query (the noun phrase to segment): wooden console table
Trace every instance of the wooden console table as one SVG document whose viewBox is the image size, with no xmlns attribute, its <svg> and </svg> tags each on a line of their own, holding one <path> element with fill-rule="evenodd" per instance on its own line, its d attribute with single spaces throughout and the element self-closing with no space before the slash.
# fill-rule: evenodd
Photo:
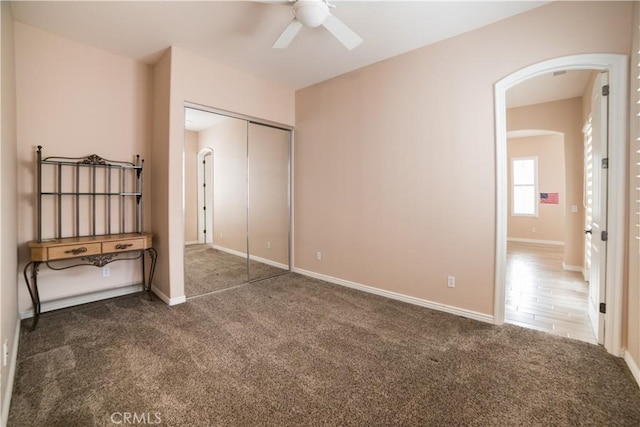
<svg viewBox="0 0 640 427">
<path fill-rule="evenodd" d="M 34 308 L 34 319 L 30 330 L 34 330 L 38 322 L 41 310 L 41 305 L 38 288 L 38 273 L 40 264 L 44 263 L 49 268 L 53 270 L 61 270 L 86 265 L 101 267 L 115 261 L 141 259 L 142 267 L 142 281 L 143 289 L 151 295 L 151 288 L 157 257 L 157 252 L 152 246 L 152 235 L 148 233 L 126 233 L 98 236 L 76 237 L 50 240 L 41 242 L 30 242 L 31 260 L 24 268 L 24 276 Z M 145 252 L 150 256 L 151 262 L 148 277 L 146 277 L 145 258 Z M 28 273 L 31 268 L 31 283 L 28 279 Z"/>
<path fill-rule="evenodd" d="M 38 287 L 38 270 L 43 263 L 52 270 L 62 270 L 85 265 L 100 267 L 115 261 L 142 259 L 142 288 L 151 295 L 151 286 L 157 259 L 157 252 L 152 246 L 152 234 L 143 232 L 144 228 L 143 222 L 144 214 L 142 193 L 144 160 L 137 155 L 134 162 L 107 160 L 95 154 L 84 157 L 42 157 L 42 146 L 37 146 L 36 165 L 37 186 L 36 197 L 36 240 L 29 243 L 31 256 L 23 272 L 33 305 L 34 317 L 31 330 L 35 330 L 41 311 L 41 305 Z M 145 254 L 149 255 L 151 262 L 147 278 L 145 262 Z"/>
</svg>

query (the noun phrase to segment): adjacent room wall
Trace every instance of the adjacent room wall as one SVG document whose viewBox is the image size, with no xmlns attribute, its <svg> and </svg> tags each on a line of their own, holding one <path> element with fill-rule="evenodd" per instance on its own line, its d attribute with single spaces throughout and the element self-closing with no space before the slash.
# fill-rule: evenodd
<svg viewBox="0 0 640 427">
<path fill-rule="evenodd" d="M 151 81 L 150 67 L 137 61 L 68 40 L 15 21 L 15 30 L 18 146 L 17 151 L 17 165 L 19 270 L 30 260 L 27 243 L 35 238 L 35 147 L 42 144 L 44 156 L 81 157 L 96 154 L 107 159 L 133 161 L 138 153 L 145 161 L 144 199 L 146 204 L 145 223 L 149 229 L 151 189 L 154 162 L 150 160 L 150 111 Z M 49 301 L 139 283 L 141 279 L 140 262 L 115 262 L 110 265 L 111 277 L 104 279 L 100 268 L 84 267 L 58 272 L 41 267 L 39 278 L 41 301 Z M 24 281 L 19 274 L 20 311 L 29 314 L 31 303 Z M 51 213 L 43 212 L 43 217 L 50 217 Z M 73 219 L 69 217 L 66 222 L 71 223 Z"/>
<path fill-rule="evenodd" d="M 237 252 L 245 255 L 247 251 L 247 126 L 246 121 L 229 117 L 201 132 L 200 145 L 201 149 L 208 147 L 214 151 L 213 168 L 214 172 L 213 181 L 213 244 L 217 247 Z"/>
<path fill-rule="evenodd" d="M 198 145 L 198 139 L 199 133 L 192 131 L 185 131 L 184 169 L 185 167 L 184 180 L 184 186 L 185 194 L 184 201 L 185 243 L 193 243 L 198 242 L 198 169 L 197 158 L 199 150 Z"/>
<path fill-rule="evenodd" d="M 583 206 L 584 144 L 582 113 L 582 98 L 574 98 L 565 100 L 507 109 L 507 131 L 538 129 L 564 133 L 565 178 L 565 196 L 564 200 L 565 218 L 565 233 L 564 238 L 565 246 L 564 261 L 565 265 L 580 268 L 584 266 L 584 210 Z M 577 212 L 573 212 L 572 206 L 577 208 Z"/>
<path fill-rule="evenodd" d="M 544 135 L 530 137 L 510 138 L 507 142 L 509 204 L 508 225 L 508 239 L 539 240 L 564 244 L 565 234 L 565 200 L 567 196 L 565 189 L 565 170 L 564 135 Z M 519 157 L 536 157 L 538 168 L 538 196 L 540 192 L 553 193 L 559 193 L 559 204 L 545 204 L 539 203 L 539 197 L 535 197 L 538 204 L 538 216 L 520 216 L 512 214 L 513 198 L 512 160 Z"/>
<path fill-rule="evenodd" d="M 227 118 L 199 133 L 199 150 L 210 148 L 214 151 L 213 202 L 213 243 L 216 248 L 246 255 L 248 242 L 251 256 L 269 260 L 288 266 L 289 242 L 288 211 L 288 198 L 289 131 L 255 124 L 249 124 L 244 120 L 233 118 Z M 184 144 L 188 144 L 188 134 Z M 250 207 L 247 214 L 247 202 Z M 250 165 L 249 172 L 246 165 Z"/>
<path fill-rule="evenodd" d="M 590 52 L 630 53 L 632 3 L 590 2 L 554 2 L 537 9 L 457 37 L 425 47 L 298 91 L 296 97 L 295 195 L 295 260 L 296 268 L 478 313 L 492 317 L 494 301 L 495 231 L 495 151 L 493 83 L 526 66 L 555 57 Z M 448 275 L 456 277 L 456 288 L 447 288 Z M 316 260 L 316 251 L 322 251 L 322 261 Z M 580 259 L 570 259 L 569 264 L 581 263 Z M 567 180 L 567 192 L 574 185 Z"/>
<path fill-rule="evenodd" d="M 0 113 L 0 132 L 1 137 L 0 154 L 0 162 L 2 173 L 0 177 L 0 198 L 2 202 L 0 210 L 0 331 L 0 349 L 6 341 L 9 346 L 9 357 L 7 365 L 1 365 L 0 378 L 0 425 L 6 425 L 15 370 L 19 330 L 17 286 L 17 235 L 16 226 L 17 220 L 16 159 L 17 140 L 15 70 L 13 20 L 9 2 L 1 2 L 0 7 L 1 71 L 0 92 L 1 96 Z"/>
</svg>

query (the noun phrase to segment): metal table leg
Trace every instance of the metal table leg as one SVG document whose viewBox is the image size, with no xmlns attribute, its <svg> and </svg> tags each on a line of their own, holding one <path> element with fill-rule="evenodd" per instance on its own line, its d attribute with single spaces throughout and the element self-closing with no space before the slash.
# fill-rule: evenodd
<svg viewBox="0 0 640 427">
<path fill-rule="evenodd" d="M 31 298 L 34 311 L 34 315 L 30 331 L 35 330 L 40 316 L 41 310 L 41 306 L 37 282 L 37 278 L 39 269 L 40 261 L 30 261 L 25 267 L 23 272 L 26 284 Z M 30 266 L 31 268 L 31 276 L 32 280 L 30 284 L 27 272 Z"/>
<path fill-rule="evenodd" d="M 151 260 L 151 264 L 149 273 L 148 280 L 145 284 L 145 288 L 148 292 L 151 298 L 152 292 L 152 282 L 154 275 L 156 265 L 157 257 L 157 251 L 152 247 L 146 249 L 146 251 L 149 255 Z M 143 258 L 143 276 L 145 271 L 144 268 L 144 255 Z"/>
</svg>

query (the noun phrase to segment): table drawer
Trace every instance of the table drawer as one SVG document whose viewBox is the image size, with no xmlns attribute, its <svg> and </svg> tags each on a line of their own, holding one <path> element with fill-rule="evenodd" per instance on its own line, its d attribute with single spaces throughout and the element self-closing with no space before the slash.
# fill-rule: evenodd
<svg viewBox="0 0 640 427">
<path fill-rule="evenodd" d="M 78 244 L 58 246 L 48 248 L 48 260 L 58 259 L 71 258 L 99 254 L 101 253 L 101 247 L 100 243 L 88 243 L 86 244 Z"/>
<path fill-rule="evenodd" d="M 102 245 L 102 252 L 104 253 L 123 252 L 127 251 L 145 249 L 145 239 L 130 239 L 117 241 L 103 242 Z"/>
</svg>

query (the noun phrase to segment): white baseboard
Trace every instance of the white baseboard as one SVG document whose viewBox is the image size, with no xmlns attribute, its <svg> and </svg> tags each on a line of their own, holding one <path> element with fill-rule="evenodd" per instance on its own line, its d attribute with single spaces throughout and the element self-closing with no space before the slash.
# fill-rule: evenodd
<svg viewBox="0 0 640 427">
<path fill-rule="evenodd" d="M 492 324 L 494 323 L 494 316 L 443 304 L 422 299 L 361 284 L 298 268 L 294 268 L 293 272 L 324 281 L 362 291 L 397 300 L 427 308 L 452 314 Z"/>
<path fill-rule="evenodd" d="M 510 237 L 506 239 L 508 240 L 506 241 L 518 242 L 527 243 L 540 244 L 553 245 L 560 246 L 564 246 L 564 241 L 544 240 L 537 239 L 519 238 Z"/>
<path fill-rule="evenodd" d="M 289 266 L 285 264 L 280 263 L 267 259 L 251 255 L 250 254 L 250 260 L 273 266 L 282 269 L 289 270 Z M 239 251 L 216 245 L 211 246 L 217 250 L 224 252 L 244 258 L 248 255 Z"/>
<path fill-rule="evenodd" d="M 241 257 L 246 257 L 246 253 L 245 253 L 235 250 L 214 244 L 212 247 L 214 249 L 227 253 Z"/>
<path fill-rule="evenodd" d="M 624 359 L 628 366 L 639 387 L 640 387 L 640 369 L 628 351 L 625 350 L 623 355 Z"/>
<path fill-rule="evenodd" d="M 2 427 L 6 427 L 8 420 L 8 415 L 11 401 L 17 362 L 18 349 L 20 332 L 21 322 L 17 320 L 9 364 L 5 394 L 2 404 L 2 419 L 0 420 L 0 424 Z"/>
<path fill-rule="evenodd" d="M 152 286 L 151 291 L 159 298 L 168 305 L 171 306 L 180 304 L 186 302 L 186 298 L 184 295 L 179 297 L 174 298 L 170 298 L 164 294 L 164 293 L 154 286 Z"/>
<path fill-rule="evenodd" d="M 275 267 L 286 270 L 289 270 L 289 266 L 285 264 L 280 263 L 267 259 L 255 256 L 250 256 L 250 260 L 252 260 L 258 262 Z"/>
<path fill-rule="evenodd" d="M 185 242 L 185 245 L 191 245 L 198 244 L 201 242 L 197 241 L 187 241 L 189 242 Z"/>
<path fill-rule="evenodd" d="M 583 266 L 576 266 L 567 264 L 563 262 L 563 269 L 569 271 L 573 271 L 578 272 L 583 274 L 584 277 L 585 273 Z"/>
<path fill-rule="evenodd" d="M 68 297 L 50 301 L 41 302 L 41 313 L 52 311 L 78 305 L 94 302 L 102 300 L 135 293 L 142 291 L 142 286 L 140 283 L 136 283 L 116 288 L 99 291 L 91 293 Z M 24 319 L 33 317 L 33 308 L 20 313 L 20 318 Z"/>
</svg>

